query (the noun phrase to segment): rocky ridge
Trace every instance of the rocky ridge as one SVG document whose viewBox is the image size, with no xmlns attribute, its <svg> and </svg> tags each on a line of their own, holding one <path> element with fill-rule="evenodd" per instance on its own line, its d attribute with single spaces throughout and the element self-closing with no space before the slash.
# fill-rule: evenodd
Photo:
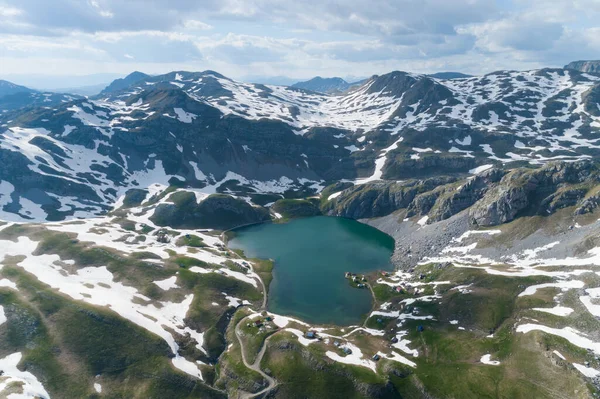
<svg viewBox="0 0 600 399">
<path fill-rule="evenodd" d="M 600 61 L 575 61 L 568 64 L 563 68 L 577 70 L 581 72 L 587 72 L 596 73 L 600 72 Z"/>
<path fill-rule="evenodd" d="M 575 214 L 590 213 L 597 205 L 600 185 L 598 164 L 588 161 L 581 161 L 576 163 L 555 162 L 536 169 L 522 168 L 508 171 L 492 168 L 466 179 L 461 179 L 454 177 L 443 177 L 420 180 L 412 179 L 400 182 L 381 182 L 355 186 L 338 192 L 323 205 L 323 211 L 330 215 L 361 219 L 386 216 L 404 208 L 406 217 L 416 216 L 424 218 L 422 223 L 432 223 L 447 219 L 469 208 L 470 224 L 483 227 L 499 225 L 513 220 L 520 215 L 550 215 L 563 208 L 575 206 Z"/>
</svg>

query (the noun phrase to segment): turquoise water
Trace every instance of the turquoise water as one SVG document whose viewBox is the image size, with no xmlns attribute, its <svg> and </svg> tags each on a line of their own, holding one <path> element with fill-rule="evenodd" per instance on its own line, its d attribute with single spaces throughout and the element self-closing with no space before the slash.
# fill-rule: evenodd
<svg viewBox="0 0 600 399">
<path fill-rule="evenodd" d="M 389 236 L 369 226 L 347 219 L 321 216 L 295 220 L 285 224 L 262 224 L 238 229 L 234 238 L 229 241 L 229 247 L 236 249 L 242 249 L 248 257 L 275 260 L 273 279 L 269 289 L 268 309 L 275 313 L 297 317 L 310 323 L 323 324 L 350 325 L 360 323 L 372 308 L 372 297 L 369 290 L 352 288 L 344 277 L 345 272 L 365 273 L 376 270 L 392 270 L 390 260 L 394 247 L 394 240 Z"/>
</svg>

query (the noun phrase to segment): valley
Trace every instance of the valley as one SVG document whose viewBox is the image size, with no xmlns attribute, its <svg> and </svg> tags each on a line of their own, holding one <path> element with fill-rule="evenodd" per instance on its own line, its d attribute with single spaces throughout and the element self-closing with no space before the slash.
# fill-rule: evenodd
<svg viewBox="0 0 600 399">
<path fill-rule="evenodd" d="M 251 398 L 477 398 L 490 397 L 590 398 L 598 395 L 600 386 L 600 268 L 598 228 L 600 165 L 597 161 L 600 124 L 597 74 L 569 69 L 545 69 L 521 72 L 501 71 L 483 76 L 443 79 L 401 71 L 373 77 L 342 93 L 322 94 L 302 89 L 237 82 L 213 71 L 132 76 L 93 98 L 60 97 L 39 107 L 36 93 L 23 108 L 0 105 L 0 395 L 31 398 Z M 357 273 L 359 283 L 344 278 L 345 272 Z"/>
</svg>

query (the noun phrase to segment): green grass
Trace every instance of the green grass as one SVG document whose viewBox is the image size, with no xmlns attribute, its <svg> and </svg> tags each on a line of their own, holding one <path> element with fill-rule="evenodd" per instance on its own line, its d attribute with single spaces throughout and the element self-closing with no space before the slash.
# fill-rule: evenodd
<svg viewBox="0 0 600 399">
<path fill-rule="evenodd" d="M 352 185 L 354 184 L 347 182 L 349 183 L 343 183 L 339 182 L 332 185 L 325 187 L 321 193 L 321 205 L 325 204 L 328 200 L 329 196 L 335 193 L 354 186 Z"/>
<path fill-rule="evenodd" d="M 73 259 L 78 267 L 95 266 L 105 266 L 114 276 L 115 280 L 137 288 L 145 295 L 147 290 L 154 290 L 153 281 L 164 279 L 172 276 L 175 270 L 169 270 L 158 265 L 136 259 L 141 255 L 125 256 L 121 255 L 108 248 L 96 247 L 91 243 L 81 242 L 72 238 L 68 234 L 44 231 L 37 234 L 34 238 L 41 240 L 35 252 L 37 254 L 57 254 L 63 259 Z M 161 299 L 154 294 L 153 299 Z M 154 291 L 154 293 L 162 294 L 159 291 Z M 154 258 L 153 254 L 150 258 Z"/>
<path fill-rule="evenodd" d="M 279 222 L 287 221 L 292 219 L 320 215 L 319 202 L 317 199 L 282 199 L 277 201 L 272 205 L 271 210 L 282 215 L 282 219 L 276 220 Z"/>
<path fill-rule="evenodd" d="M 248 320 L 249 326 L 244 322 L 240 327 L 240 331 L 242 334 L 242 338 L 244 342 L 244 346 L 246 358 L 249 363 L 254 363 L 255 359 L 264 343 L 267 337 L 268 337 L 277 331 L 276 328 L 266 329 L 261 332 L 259 328 L 254 326 L 250 320 Z"/>
<path fill-rule="evenodd" d="M 21 259 L 15 258 L 7 261 L 0 274 L 20 284 L 28 287 L 26 304 L 32 304 L 33 314 L 40 313 L 39 319 L 23 318 L 24 326 L 39 325 L 45 328 L 44 344 L 30 349 L 33 338 L 22 333 L 28 329 L 10 322 L 0 326 L 0 339 L 10 333 L 11 338 L 4 341 L 12 344 L 12 349 L 29 348 L 23 353 L 32 358 L 31 369 L 43 368 L 43 377 L 55 381 L 56 389 L 49 383 L 52 397 L 94 397 L 92 376 L 102 375 L 102 385 L 116 397 L 148 398 L 153 397 L 194 398 L 219 397 L 223 395 L 172 368 L 170 358 L 172 354 L 165 342 L 147 331 L 121 318 L 109 309 L 97 308 L 63 297 L 14 265 Z M 195 294 L 185 324 L 204 333 L 207 356 L 197 350 L 194 342 L 183 338 L 177 338 L 182 354 L 189 358 L 195 358 L 207 363 L 215 363 L 226 348 L 225 334 L 233 308 L 227 308 L 223 293 L 258 304 L 262 303 L 262 293 L 250 284 L 217 273 L 201 274 L 190 272 L 187 268 L 194 266 L 213 267 L 196 259 L 183 256 L 174 256 L 162 267 L 139 260 L 156 257 L 152 254 L 141 252 L 126 256 L 105 248 L 94 247 L 92 243 L 82 242 L 67 234 L 51 232 L 40 229 L 13 229 L 3 233 L 17 237 L 25 232 L 40 243 L 36 254 L 57 254 L 63 259 L 73 259 L 77 266 L 106 266 L 118 281 L 136 288 L 144 295 L 156 300 L 181 301 L 184 292 Z M 172 276 L 177 272 L 180 290 L 162 291 L 152 282 Z M 203 373 L 208 383 L 214 379 L 214 367 L 204 366 Z M 261 263 L 263 276 L 270 274 L 269 262 Z M 75 369 L 77 374 L 60 375 L 60 371 Z M 65 380 L 73 381 L 69 387 L 61 388 Z M 63 361 L 73 362 L 67 368 Z M 65 396 L 59 396 L 58 391 L 65 392 Z M 217 302 L 220 306 L 213 306 L 211 302 Z"/>
<path fill-rule="evenodd" d="M 234 297 L 246 299 L 257 304 L 262 302 L 262 294 L 254 287 L 247 283 L 215 273 L 199 274 L 191 272 L 187 270 L 181 269 L 179 275 L 178 283 L 183 288 L 195 294 L 186 319 L 187 323 L 193 328 L 196 327 L 200 330 L 205 330 L 217 325 L 223 314 L 222 306 L 213 306 L 211 302 L 216 302 L 222 305 L 226 302 L 223 293 Z"/>
<path fill-rule="evenodd" d="M 275 265 L 274 261 L 266 259 L 253 259 L 248 260 L 252 263 L 254 271 L 257 273 L 262 280 L 265 286 L 265 289 L 268 291 L 273 278 L 273 269 Z"/>
<path fill-rule="evenodd" d="M 379 398 L 395 398 L 399 397 L 393 386 L 384 384 L 386 380 L 369 370 L 361 367 L 347 366 L 324 359 L 323 353 L 311 347 L 306 348 L 297 343 L 295 339 L 284 333 L 280 333 L 270 339 L 268 345 L 268 349 L 261 364 L 263 370 L 268 370 L 281 383 L 275 394 L 274 398 L 362 398 L 373 397 L 365 393 L 369 391 Z"/>
<path fill-rule="evenodd" d="M 393 297 L 395 296 L 392 288 L 389 286 L 381 284 L 377 284 L 372 287 L 375 297 L 376 301 L 379 303 L 383 303 L 388 301 Z"/>
<path fill-rule="evenodd" d="M 157 203 L 168 195 L 174 192 L 179 188 L 175 186 L 169 186 L 169 187 L 160 193 L 155 194 L 151 197 L 146 202 L 141 205 L 144 206 L 149 206 L 153 205 Z"/>
<path fill-rule="evenodd" d="M 178 256 L 171 261 L 177 265 L 177 266 L 181 268 L 188 269 L 191 267 L 195 266 L 206 267 L 212 268 L 212 265 L 198 259 L 184 256 Z"/>
<path fill-rule="evenodd" d="M 204 243 L 202 238 L 195 235 L 189 235 L 189 237 L 185 236 L 180 237 L 177 241 L 176 244 L 178 246 L 186 246 L 190 247 L 199 248 L 207 247 L 207 244 Z"/>
<path fill-rule="evenodd" d="M 420 333 L 415 331 L 416 321 L 411 321 L 404 326 L 411 332 L 408 337 L 413 343 L 410 347 L 418 347 L 420 356 L 414 360 L 418 363 L 412 378 L 391 379 L 400 392 L 406 395 L 417 386 L 423 386 L 432 397 L 485 398 L 509 397 L 514 398 L 549 397 L 549 387 L 571 386 L 579 384 L 575 375 L 564 373 L 550 362 L 531 341 L 533 337 L 520 334 L 512 334 L 510 322 L 495 333 L 494 338 L 486 339 L 475 333 L 459 330 L 432 322 L 418 322 L 426 325 L 424 332 Z M 490 366 L 479 363 L 480 356 L 491 353 L 493 358 L 501 361 L 501 366 Z"/>
<path fill-rule="evenodd" d="M 140 232 L 142 234 L 148 234 L 155 230 L 154 229 L 154 228 L 144 224 L 141 229 Z"/>
<path fill-rule="evenodd" d="M 397 318 L 386 317 L 382 316 L 373 316 L 368 318 L 366 322 L 366 327 L 369 328 L 379 330 L 384 330 L 393 325 L 397 323 Z M 381 319 L 381 322 L 377 321 Z"/>
<path fill-rule="evenodd" d="M 175 398 L 206 397 L 215 398 L 224 396 L 198 381 L 173 368 L 170 362 L 171 351 L 165 341 L 138 326 L 123 319 L 108 309 L 98 308 L 75 301 L 58 294 L 37 281 L 33 276 L 11 266 L 5 266 L 19 286 L 19 297 L 14 293 L 2 291 L 0 302 L 8 311 L 8 320 L 3 326 L 7 338 L 0 346 L 12 351 L 18 350 L 24 352 L 23 365 L 40 379 L 53 398 L 93 397 L 93 383 L 96 375 L 100 375 L 109 397 L 154 398 L 166 397 Z"/>
</svg>

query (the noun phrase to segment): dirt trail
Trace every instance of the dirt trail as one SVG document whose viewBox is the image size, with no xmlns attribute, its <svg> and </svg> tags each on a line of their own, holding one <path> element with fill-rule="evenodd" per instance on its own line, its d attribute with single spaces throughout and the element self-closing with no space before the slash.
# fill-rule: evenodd
<svg viewBox="0 0 600 399">
<path fill-rule="evenodd" d="M 249 317 L 244 317 L 235 327 L 235 334 L 239 343 L 243 362 L 246 367 L 257 372 L 268 382 L 268 386 L 262 390 L 256 393 L 241 392 L 238 397 L 240 399 L 247 399 L 254 398 L 267 393 L 273 389 L 278 385 L 276 381 L 261 370 L 260 364 L 266 351 L 268 341 L 272 336 L 267 337 L 264 342 L 260 351 L 255 360 L 251 365 L 246 358 L 243 340 L 242 341 L 239 326 Z"/>
<path fill-rule="evenodd" d="M 254 363 L 250 364 L 246 358 L 243 340 L 242 341 L 239 326 L 249 317 L 245 317 L 236 324 L 234 331 L 237 339 L 239 343 L 243 362 L 246 367 L 257 372 L 268 382 L 268 386 L 262 390 L 256 393 L 250 393 L 241 391 L 238 396 L 239 399 L 251 399 L 267 393 L 274 389 L 278 384 L 276 380 L 269 376 L 260 369 L 260 364 L 266 351 L 268 341 L 272 336 L 272 335 L 266 338 L 259 353 L 258 353 Z M 266 310 L 267 300 L 267 292 L 266 287 L 262 279 L 256 273 L 256 278 L 262 287 L 263 295 L 263 302 L 260 310 Z M 246 260 L 233 251 L 232 252 L 238 258 Z"/>
</svg>

